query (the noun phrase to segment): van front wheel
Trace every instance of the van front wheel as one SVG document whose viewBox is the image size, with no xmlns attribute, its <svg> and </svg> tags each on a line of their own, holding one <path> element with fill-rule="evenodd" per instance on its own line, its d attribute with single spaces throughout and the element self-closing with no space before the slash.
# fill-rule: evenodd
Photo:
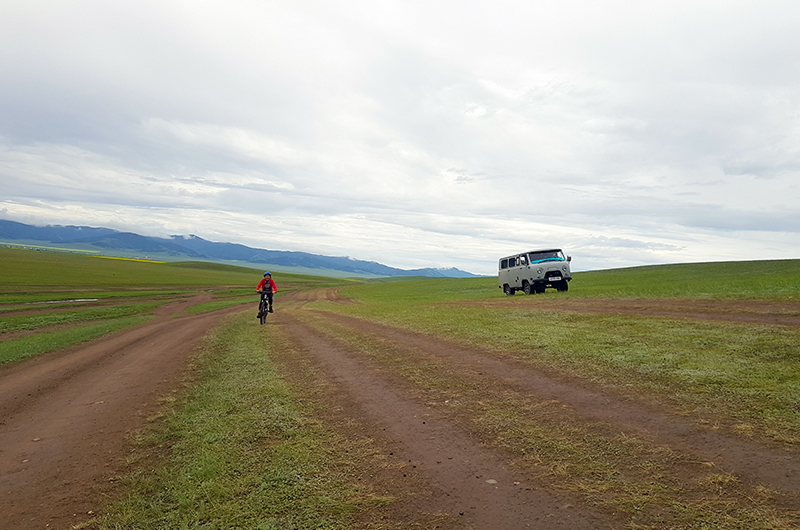
<svg viewBox="0 0 800 530">
<path fill-rule="evenodd" d="M 523 290 L 526 295 L 530 295 L 533 291 L 532 292 L 531 284 L 527 281 L 523 281 Z"/>
</svg>

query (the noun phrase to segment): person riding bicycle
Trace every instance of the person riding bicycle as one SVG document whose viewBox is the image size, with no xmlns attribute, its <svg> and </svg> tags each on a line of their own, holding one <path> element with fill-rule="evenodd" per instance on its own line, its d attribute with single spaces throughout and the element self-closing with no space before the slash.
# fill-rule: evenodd
<svg viewBox="0 0 800 530">
<path fill-rule="evenodd" d="M 264 277 L 259 283 L 257 287 L 257 292 L 261 293 L 262 300 L 266 297 L 268 304 L 268 312 L 273 313 L 273 295 L 277 290 L 276 284 L 273 280 L 269 271 L 264 273 Z M 259 318 L 261 315 L 259 312 Z"/>
</svg>

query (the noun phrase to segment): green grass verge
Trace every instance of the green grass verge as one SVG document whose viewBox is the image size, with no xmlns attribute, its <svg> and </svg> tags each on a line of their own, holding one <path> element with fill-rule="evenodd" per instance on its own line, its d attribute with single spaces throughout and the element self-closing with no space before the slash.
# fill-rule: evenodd
<svg viewBox="0 0 800 530">
<path fill-rule="evenodd" d="M 169 410 L 164 419 L 139 438 L 137 446 L 141 469 L 125 479 L 130 495 L 110 508 L 109 514 L 94 523 L 97 529 L 117 529 L 209 528 L 226 529 L 346 528 L 363 495 L 344 478 L 353 470 L 335 454 L 336 436 L 311 418 L 311 411 L 295 397 L 278 373 L 271 357 L 273 350 L 284 347 L 278 330 L 257 325 L 254 319 L 236 316 L 208 336 L 204 350 L 196 362 L 197 378 L 185 398 Z M 161 454 L 157 466 L 150 460 Z"/>
<path fill-rule="evenodd" d="M 253 306 L 257 312 L 258 300 L 258 296 L 247 296 L 249 297 L 229 300 L 221 300 L 197 304 L 189 307 L 184 311 L 187 313 L 194 314 L 207 312 L 234 306 L 249 304 Z"/>
<path fill-rule="evenodd" d="M 116 301 L 120 299 L 130 299 L 134 301 L 144 299 L 174 298 L 194 294 L 194 290 L 132 290 L 98 291 L 92 289 L 91 285 L 87 283 L 87 289 L 82 290 L 54 291 L 45 290 L 36 292 L 22 291 L 16 291 L 0 293 L 0 311 L 42 309 L 46 309 L 73 306 L 92 302 L 70 302 L 74 300 Z"/>
<path fill-rule="evenodd" d="M 241 287 L 237 288 L 222 289 L 214 290 L 213 295 L 216 298 L 230 298 L 234 297 L 255 296 L 255 291 L 254 287 Z"/>
<path fill-rule="evenodd" d="M 153 317 L 140 315 L 73 327 L 63 330 L 39 333 L 35 335 L 17 338 L 0 342 L 0 364 L 17 361 L 25 358 L 50 352 L 65 348 L 94 339 L 103 335 L 145 322 Z"/>
<path fill-rule="evenodd" d="M 86 308 L 73 311 L 62 311 L 42 313 L 31 315 L 18 315 L 4 317 L 0 322 L 0 334 L 18 331 L 29 331 L 51 326 L 84 322 L 120 318 L 148 312 L 167 302 L 155 302 L 130 305 L 123 305 L 106 307 Z"/>
</svg>

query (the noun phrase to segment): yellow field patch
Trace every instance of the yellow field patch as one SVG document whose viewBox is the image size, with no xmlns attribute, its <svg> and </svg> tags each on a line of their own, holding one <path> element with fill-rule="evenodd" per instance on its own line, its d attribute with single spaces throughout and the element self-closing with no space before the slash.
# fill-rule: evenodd
<svg viewBox="0 0 800 530">
<path fill-rule="evenodd" d="M 130 261 L 150 263 L 158 264 L 162 264 L 167 262 L 147 259 L 131 258 L 118 257 L 108 256 L 91 256 L 91 257 L 108 259 L 119 260 Z"/>
</svg>

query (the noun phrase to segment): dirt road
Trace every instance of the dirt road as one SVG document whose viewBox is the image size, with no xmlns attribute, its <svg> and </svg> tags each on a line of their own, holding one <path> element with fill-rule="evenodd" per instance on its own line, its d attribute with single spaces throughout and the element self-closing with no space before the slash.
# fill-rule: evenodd
<svg viewBox="0 0 800 530">
<path fill-rule="evenodd" d="M 400 461 L 414 462 L 434 485 L 428 494 L 431 504 L 446 512 L 463 514 L 463 527 L 502 529 L 507 528 L 621 528 L 610 514 L 595 513 L 577 498 L 544 489 L 529 472 L 523 472 L 509 455 L 487 450 L 466 422 L 441 412 L 447 408 L 414 397 L 407 383 L 371 362 L 365 354 L 318 330 L 331 325 L 374 340 L 408 357 L 423 359 L 425 363 L 440 363 L 462 373 L 478 374 L 486 387 L 496 386 L 507 387 L 541 402 L 554 401 L 566 408 L 582 423 L 598 422 L 610 430 L 641 437 L 656 446 L 737 477 L 740 482 L 781 492 L 790 504 L 800 499 L 800 452 L 783 444 L 749 440 L 722 430 L 704 428 L 693 418 L 609 392 L 542 373 L 531 366 L 479 349 L 407 330 L 323 311 L 313 311 L 315 325 L 307 326 L 301 312 L 281 316 L 289 334 L 356 403 L 357 410 L 383 427 Z M 559 305 L 559 310 L 629 314 L 800 326 L 800 305 L 706 303 L 635 301 L 610 304 L 599 301 L 575 301 Z M 321 299 L 342 303 L 333 290 L 307 293 L 308 300 Z M 500 300 L 485 303 L 489 305 L 511 305 L 517 301 Z"/>
<path fill-rule="evenodd" d="M 64 529 L 88 519 L 103 503 L 104 495 L 124 458 L 126 435 L 158 410 L 158 398 L 177 388 L 196 341 L 220 321 L 225 312 L 176 317 L 186 305 L 200 301 L 195 299 L 162 306 L 154 321 L 89 343 L 0 368 L 0 529 Z"/>
<path fill-rule="evenodd" d="M 384 484 L 388 493 L 400 499 L 409 498 L 407 490 L 426 484 L 425 496 L 402 504 L 393 516 L 411 525 L 424 522 L 428 513 L 447 513 L 455 516 L 442 524 L 454 528 L 530 528 L 551 529 L 618 528 L 612 514 L 598 512 L 574 497 L 543 487 L 529 471 L 520 470 L 509 456 L 488 448 L 469 426 L 411 392 L 404 381 L 371 362 L 355 349 L 323 332 L 317 321 L 376 338 L 410 354 L 440 361 L 460 370 L 480 373 L 488 385 L 502 385 L 543 400 L 557 400 L 579 417 L 652 439 L 654 443 L 717 465 L 746 482 L 761 484 L 794 498 L 800 493 L 800 459 L 797 452 L 700 428 L 690 419 L 537 371 L 531 367 L 484 351 L 409 331 L 303 307 L 305 302 L 323 299 L 344 303 L 332 288 L 283 297 L 268 324 L 279 327 L 302 354 L 341 390 L 342 401 L 335 404 L 366 426 L 363 435 L 382 440 L 393 458 L 417 478 L 399 474 Z M 175 318 L 171 307 L 150 323 L 85 345 L 0 369 L 0 528 L 28 529 L 63 528 L 87 519 L 102 506 L 109 478 L 114 476 L 124 456 L 125 436 L 158 409 L 158 398 L 177 388 L 195 341 L 220 321 L 221 312 Z M 760 312 L 768 315 L 763 322 L 797 326 L 796 308 L 754 307 L 737 312 L 732 307 L 666 307 L 639 301 L 637 307 L 579 303 L 565 310 L 652 313 L 694 318 L 757 319 Z"/>
</svg>

